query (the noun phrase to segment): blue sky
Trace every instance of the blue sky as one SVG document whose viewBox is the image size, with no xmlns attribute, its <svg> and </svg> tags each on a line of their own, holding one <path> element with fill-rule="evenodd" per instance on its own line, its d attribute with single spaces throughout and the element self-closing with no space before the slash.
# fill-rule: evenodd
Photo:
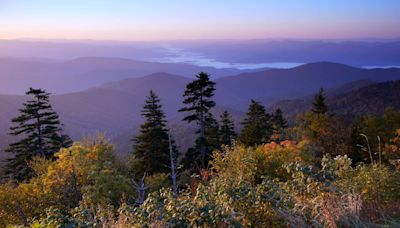
<svg viewBox="0 0 400 228">
<path fill-rule="evenodd" d="M 90 0 L 0 0 L 0 39 L 31 38 L 52 38 L 77 39 L 148 40 L 201 39 L 247 39 L 270 38 L 291 38 L 334 39 L 343 38 L 347 39 L 356 38 L 400 38 L 400 0 L 255 0 L 251 1 L 227 0 Z"/>
</svg>

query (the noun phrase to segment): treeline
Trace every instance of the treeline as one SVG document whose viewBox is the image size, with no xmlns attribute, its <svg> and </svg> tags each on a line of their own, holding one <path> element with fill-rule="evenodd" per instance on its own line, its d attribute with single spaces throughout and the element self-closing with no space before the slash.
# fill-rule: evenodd
<svg viewBox="0 0 400 228">
<path fill-rule="evenodd" d="M 145 173 L 150 174 L 170 172 L 170 142 L 173 153 L 173 161 L 183 165 L 186 171 L 196 172 L 207 167 L 213 151 L 218 150 L 224 145 L 231 146 L 234 140 L 248 146 L 259 145 L 270 141 L 273 136 L 275 140 L 282 140 L 283 131 L 288 127 L 282 112 L 278 109 L 273 113 L 268 113 L 260 103 L 252 100 L 245 118 L 242 123 L 243 129 L 239 136 L 235 131 L 234 123 L 228 111 L 224 111 L 217 121 L 210 110 L 216 105 L 213 100 L 215 83 L 211 81 L 207 73 L 202 72 L 197 75 L 195 80 L 187 85 L 184 94 L 183 107 L 178 111 L 187 115 L 182 120 L 189 123 L 195 122 L 197 128 L 196 132 L 197 137 L 193 146 L 183 153 L 178 150 L 169 131 L 168 124 L 161 103 L 161 99 L 151 90 L 145 101 L 142 112 L 145 121 L 140 127 L 140 133 L 132 139 L 133 145 L 132 153 L 134 162 L 135 177 L 141 176 Z M 73 144 L 70 137 L 64 133 L 57 114 L 52 108 L 48 98 L 50 94 L 43 90 L 30 88 L 26 94 L 33 98 L 23 104 L 18 117 L 12 119 L 13 125 L 10 134 L 20 138 L 17 142 L 10 144 L 6 151 L 15 155 L 7 160 L 3 177 L 21 182 L 27 180 L 35 174 L 28 164 L 36 155 L 47 159 L 54 159 L 54 154 L 62 148 L 67 148 Z"/>
<path fill-rule="evenodd" d="M 186 151 L 179 151 L 168 126 L 161 99 L 151 90 L 141 112 L 146 121 L 141 125 L 139 134 L 132 138 L 132 152 L 129 159 L 121 160 L 115 157 L 113 146 L 102 136 L 73 143 L 64 133 L 57 114 L 50 105 L 48 92 L 38 89 L 31 89 L 26 93 L 33 98 L 22 105 L 19 116 L 12 119 L 14 125 L 9 132 L 19 140 L 9 145 L 7 151 L 15 155 L 6 162 L 2 175 L 4 184 L 0 186 L 0 225 L 73 226 L 232 226 L 344 226 L 380 224 L 399 224 L 400 208 L 399 182 L 400 112 L 388 108 L 383 116 L 374 117 L 368 116 L 361 117 L 349 124 L 330 111 L 322 88 L 316 95 L 310 111 L 299 114 L 294 125 L 289 127 L 281 110 L 277 109 L 269 113 L 261 103 L 251 100 L 248 110 L 242 121 L 242 131 L 237 133 L 230 114 L 225 110 L 218 119 L 213 116 L 215 84 L 206 73 L 201 72 L 186 87 L 182 108 L 178 111 L 185 114 L 183 121 L 197 125 L 195 144 Z M 382 213 L 373 214 L 378 208 Z"/>
</svg>

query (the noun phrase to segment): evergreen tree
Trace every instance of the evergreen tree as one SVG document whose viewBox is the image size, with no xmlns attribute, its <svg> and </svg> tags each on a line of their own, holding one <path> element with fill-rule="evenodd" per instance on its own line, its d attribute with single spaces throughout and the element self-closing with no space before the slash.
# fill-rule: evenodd
<svg viewBox="0 0 400 228">
<path fill-rule="evenodd" d="M 207 164 L 211 157 L 213 151 L 221 149 L 220 134 L 219 124 L 218 123 L 211 113 L 208 113 L 206 118 L 205 125 L 205 140 L 203 141 L 201 137 L 198 137 L 195 142 L 195 146 L 193 148 L 189 148 L 187 152 L 183 161 L 183 165 L 186 169 L 190 169 L 193 165 L 193 161 L 199 161 L 199 152 L 201 147 L 201 143 L 206 142 L 207 152 L 204 159 L 204 163 Z"/>
<path fill-rule="evenodd" d="M 207 117 L 206 118 L 206 124 L 205 131 L 207 146 L 207 147 L 211 153 L 212 152 L 215 150 L 219 150 L 221 148 L 220 135 L 220 128 L 218 123 L 211 113 L 208 113 Z M 206 157 L 206 161 L 208 161 L 210 158 L 211 157 Z M 211 154 L 207 154 L 206 156 L 210 155 Z"/>
<path fill-rule="evenodd" d="M 179 110 L 179 112 L 188 112 L 189 114 L 182 120 L 190 122 L 196 122 L 199 127 L 197 132 L 199 136 L 196 141 L 196 147 L 191 149 L 187 155 L 191 154 L 192 162 L 200 162 L 201 166 L 205 167 L 207 162 L 206 158 L 211 151 L 207 144 L 206 132 L 207 118 L 209 114 L 210 109 L 215 106 L 215 102 L 211 98 L 213 97 L 215 89 L 215 83 L 211 81 L 207 73 L 201 72 L 196 76 L 196 80 L 193 81 L 187 85 L 183 96 L 185 98 L 183 102 L 187 106 Z"/>
<path fill-rule="evenodd" d="M 162 109 L 159 97 L 151 90 L 143 107 L 142 114 L 146 120 L 140 127 L 140 134 L 133 139 L 134 143 L 133 148 L 133 154 L 136 161 L 135 171 L 139 175 L 143 175 L 143 173 L 152 174 L 162 172 L 166 173 L 170 171 L 170 166 L 169 141 L 168 130 L 166 126 L 167 122 L 165 119 L 165 115 Z M 174 158 L 176 159 L 178 155 L 176 147 L 172 140 L 172 148 L 174 152 Z"/>
<path fill-rule="evenodd" d="M 352 123 L 350 135 L 350 139 L 349 143 L 350 145 L 350 149 L 348 153 L 347 154 L 348 157 L 352 159 L 352 164 L 356 164 L 360 162 L 366 162 L 366 163 L 370 162 L 369 155 L 368 157 L 368 152 L 363 151 L 360 145 L 364 145 L 365 144 L 365 140 L 361 135 L 363 132 L 362 120 L 363 119 L 359 118 Z"/>
<path fill-rule="evenodd" d="M 247 114 L 246 112 L 246 117 L 242 123 L 243 127 L 242 131 L 239 137 L 239 141 L 246 146 L 253 146 L 268 142 L 272 134 L 271 116 L 267 113 L 264 107 L 258 102 L 252 100 L 250 105 Z"/>
<path fill-rule="evenodd" d="M 271 119 L 274 135 L 276 138 L 274 139 L 280 141 L 283 137 L 283 130 L 287 128 L 288 126 L 287 121 L 283 116 L 283 112 L 278 107 L 272 115 Z"/>
<path fill-rule="evenodd" d="M 314 99 L 312 112 L 316 114 L 323 114 L 327 113 L 328 109 L 328 108 L 325 102 L 326 98 L 324 94 L 324 91 L 322 87 L 317 94 L 316 94 Z"/>
<path fill-rule="evenodd" d="M 231 119 L 231 117 L 227 111 L 225 111 L 221 114 L 220 119 L 221 117 L 220 124 L 221 122 L 220 133 L 220 141 L 222 145 L 226 145 L 230 146 L 232 145 L 232 141 L 235 139 L 236 135 L 234 124 L 234 123 Z"/>
<path fill-rule="evenodd" d="M 20 115 L 12 119 L 13 126 L 9 129 L 11 130 L 10 135 L 16 136 L 20 138 L 20 140 L 10 144 L 6 151 L 15 154 L 13 158 L 7 160 L 4 173 L 7 176 L 19 181 L 25 180 L 29 178 L 33 175 L 33 171 L 29 165 L 29 163 L 35 155 L 51 159 L 55 152 L 59 151 L 60 148 L 65 148 L 71 146 L 72 142 L 68 135 L 62 134 L 62 126 L 60 123 L 58 115 L 52 108 L 49 101 L 49 94 L 43 90 L 30 88 L 25 94 L 29 96 L 33 96 L 33 99 L 29 100 L 23 104 L 23 108 L 19 109 Z"/>
</svg>

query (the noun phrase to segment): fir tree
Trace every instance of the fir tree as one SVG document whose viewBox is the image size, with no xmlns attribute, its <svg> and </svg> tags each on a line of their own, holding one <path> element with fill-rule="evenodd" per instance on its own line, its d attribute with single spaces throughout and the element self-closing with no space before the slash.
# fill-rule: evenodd
<svg viewBox="0 0 400 228">
<path fill-rule="evenodd" d="M 152 174 L 162 172 L 169 172 L 170 170 L 169 166 L 170 162 L 168 130 L 166 126 L 167 122 L 165 119 L 165 115 L 162 109 L 159 97 L 151 90 L 143 107 L 142 114 L 146 120 L 140 127 L 140 134 L 133 139 L 134 143 L 133 148 L 133 154 L 137 162 L 135 169 L 138 175 L 143 175 L 143 173 Z M 172 148 L 174 152 L 174 158 L 177 158 L 177 150 L 172 140 Z"/>
<path fill-rule="evenodd" d="M 191 149 L 187 155 L 191 154 L 192 162 L 200 162 L 201 166 L 205 167 L 207 162 L 206 158 L 211 151 L 207 144 L 208 144 L 206 134 L 207 117 L 208 117 L 210 109 L 215 106 L 215 102 L 211 98 L 213 97 L 215 89 L 215 83 L 211 81 L 207 73 L 201 72 L 196 77 L 197 79 L 188 84 L 184 93 L 184 99 L 183 103 L 187 106 L 179 110 L 181 112 L 186 112 L 190 113 L 182 120 L 190 122 L 196 122 L 199 127 L 197 132 L 199 136 L 196 141 L 196 147 Z"/>
<path fill-rule="evenodd" d="M 324 91 L 322 87 L 317 94 L 316 94 L 314 99 L 312 112 L 316 114 L 323 114 L 327 113 L 328 109 L 328 108 L 325 102 L 326 98 L 324 94 Z"/>
<path fill-rule="evenodd" d="M 242 131 L 239 137 L 239 141 L 246 146 L 253 146 L 268 142 L 272 134 L 271 117 L 266 111 L 264 107 L 259 103 L 251 99 L 251 103 L 247 112 L 246 117 L 242 123 L 243 127 Z"/>
<path fill-rule="evenodd" d="M 232 141 L 235 139 L 236 135 L 234 123 L 231 119 L 231 117 L 227 111 L 225 111 L 221 114 L 220 119 L 221 117 L 220 124 L 221 122 L 220 133 L 220 141 L 222 145 L 226 145 L 230 146 L 232 145 Z"/>
<path fill-rule="evenodd" d="M 30 88 L 25 94 L 29 96 L 33 96 L 33 99 L 29 100 L 23 104 L 23 108 L 19 109 L 20 115 L 12 119 L 13 126 L 9 129 L 11 130 L 10 135 L 16 136 L 22 139 L 18 141 L 10 144 L 6 151 L 15 154 L 13 158 L 7 160 L 4 173 L 7 176 L 19 181 L 25 180 L 29 178 L 33 175 L 33 171 L 29 165 L 29 163 L 35 155 L 51 159 L 55 152 L 59 151 L 60 148 L 65 148 L 71 146 L 72 142 L 68 135 L 62 134 L 62 126 L 60 123 L 58 115 L 52 108 L 49 101 L 49 94 L 43 90 Z"/>
</svg>

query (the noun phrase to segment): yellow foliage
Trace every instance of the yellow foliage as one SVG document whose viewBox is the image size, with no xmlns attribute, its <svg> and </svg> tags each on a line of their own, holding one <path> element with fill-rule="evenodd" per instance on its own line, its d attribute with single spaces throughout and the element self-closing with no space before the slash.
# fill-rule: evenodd
<svg viewBox="0 0 400 228">
<path fill-rule="evenodd" d="M 9 183 L 0 185 L 0 228 L 8 224 L 22 224 L 21 213 L 28 218 L 38 217 L 44 214 L 47 208 L 52 207 L 67 210 L 77 206 L 77 198 L 73 190 L 75 189 L 85 200 L 86 205 L 93 207 L 99 205 L 118 204 L 123 196 L 131 195 L 133 191 L 129 183 L 129 179 L 117 172 L 113 165 L 115 161 L 113 149 L 112 145 L 100 139 L 92 141 L 88 141 L 80 143 L 76 143 L 68 149 L 62 149 L 55 154 L 56 160 L 52 161 L 41 158 L 36 158 L 30 163 L 36 174 L 37 175 L 26 183 L 15 184 Z"/>
<path fill-rule="evenodd" d="M 293 141 L 284 141 L 278 144 L 278 143 L 273 142 L 263 145 L 256 148 L 246 147 L 239 145 L 232 148 L 226 147 L 221 151 L 215 152 L 213 155 L 212 165 L 218 176 L 227 179 L 232 179 L 236 181 L 248 181 L 252 182 L 259 181 L 263 175 L 272 178 L 284 179 L 288 178 L 286 170 L 282 166 L 283 164 L 298 161 L 298 162 L 311 163 L 312 159 L 312 153 L 305 141 L 297 143 Z"/>
</svg>

